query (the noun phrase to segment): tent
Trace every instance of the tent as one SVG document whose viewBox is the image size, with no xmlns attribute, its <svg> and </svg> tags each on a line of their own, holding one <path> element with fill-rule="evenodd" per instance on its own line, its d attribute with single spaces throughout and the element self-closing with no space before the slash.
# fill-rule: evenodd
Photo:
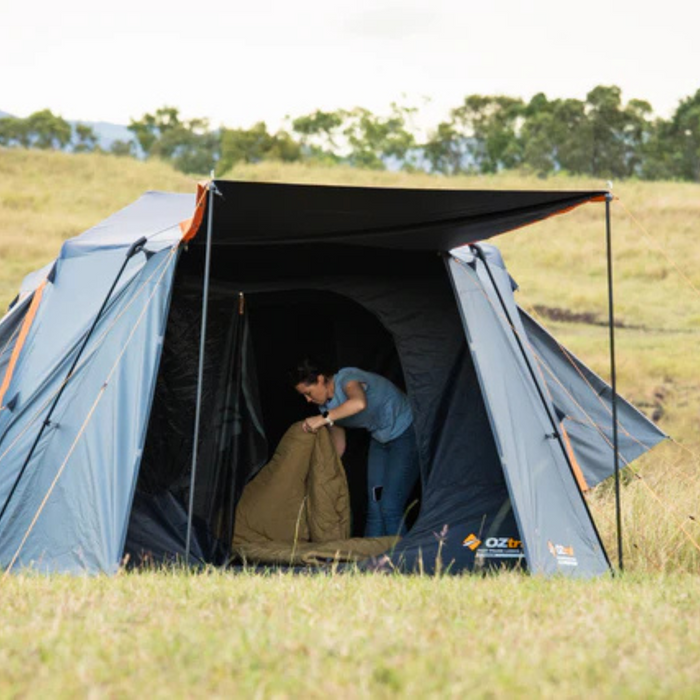
<svg viewBox="0 0 700 700">
<path fill-rule="evenodd" d="M 413 409 L 421 463 L 420 505 L 409 514 L 412 529 L 390 556 L 393 566 L 408 571 L 440 565 L 454 572 L 515 564 L 537 573 L 593 576 L 609 571 L 610 564 L 582 493 L 614 473 L 613 436 L 622 460 L 629 463 L 666 436 L 569 352 L 515 304 L 513 283 L 496 248 L 479 242 L 606 196 L 605 192 L 469 191 L 382 189 L 214 181 L 194 195 L 151 192 L 63 246 L 56 261 L 24 280 L 19 296 L 0 325 L 0 562 L 4 568 L 78 572 L 115 572 L 127 553 L 133 560 L 185 557 L 192 562 L 228 563 L 236 502 L 245 484 L 256 474 L 284 429 L 305 409 L 285 383 L 284 370 L 305 350 L 321 352 L 338 363 L 380 372 L 406 389 Z M 347 466 L 358 528 L 362 519 L 362 440 L 349 447 Z"/>
</svg>

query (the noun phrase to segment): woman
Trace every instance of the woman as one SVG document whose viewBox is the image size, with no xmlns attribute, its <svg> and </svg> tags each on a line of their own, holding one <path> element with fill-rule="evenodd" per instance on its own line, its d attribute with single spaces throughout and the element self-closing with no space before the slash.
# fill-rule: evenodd
<svg viewBox="0 0 700 700">
<path fill-rule="evenodd" d="M 365 537 L 405 534 L 404 507 L 419 476 L 419 465 L 412 413 L 406 395 L 387 379 L 376 374 L 352 367 L 345 367 L 332 374 L 310 359 L 303 359 L 291 374 L 296 391 L 318 407 L 321 415 L 308 418 L 302 425 L 305 431 L 314 433 L 325 427 L 329 428 L 338 454 L 343 455 L 346 443 L 344 428 L 362 428 L 368 430 L 371 436 L 368 459 L 368 510 Z"/>
</svg>

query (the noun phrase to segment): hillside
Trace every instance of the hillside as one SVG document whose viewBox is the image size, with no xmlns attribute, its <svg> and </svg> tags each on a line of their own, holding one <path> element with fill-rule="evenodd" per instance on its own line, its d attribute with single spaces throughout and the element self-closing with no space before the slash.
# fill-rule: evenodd
<svg viewBox="0 0 700 700">
<path fill-rule="evenodd" d="M 619 391 L 659 422 L 660 426 L 686 447 L 668 444 L 654 450 L 637 467 L 645 477 L 626 486 L 625 521 L 636 526 L 630 552 L 640 565 L 663 569 L 672 565 L 667 552 L 696 562 L 699 548 L 688 543 L 686 535 L 699 539 L 698 525 L 688 517 L 698 515 L 700 431 L 700 376 L 697 347 L 700 336 L 700 250 L 697 245 L 700 222 L 700 186 L 688 184 L 627 182 L 614 187 L 620 201 L 613 205 Z M 0 150 L 0 305 L 4 309 L 15 294 L 22 277 L 55 257 L 63 240 L 81 232 L 149 190 L 194 191 L 195 182 L 160 163 L 148 163 L 102 155 Z M 592 204 L 496 240 L 515 279 L 520 283 L 519 303 L 542 320 L 554 334 L 605 378 L 609 375 L 604 205 Z M 226 176 L 234 179 L 403 187 L 550 189 L 606 188 L 606 183 L 562 177 L 545 180 L 512 174 L 489 177 L 439 178 L 421 174 L 371 172 L 341 168 L 323 169 L 297 165 L 263 164 L 236 168 Z M 610 541 L 613 531 L 610 499 L 604 488 L 593 495 L 590 503 L 602 519 L 603 536 Z M 667 525 L 667 529 L 637 527 L 640 520 L 657 522 L 660 517 Z M 626 208 L 643 224 L 643 230 L 629 217 Z"/>
</svg>

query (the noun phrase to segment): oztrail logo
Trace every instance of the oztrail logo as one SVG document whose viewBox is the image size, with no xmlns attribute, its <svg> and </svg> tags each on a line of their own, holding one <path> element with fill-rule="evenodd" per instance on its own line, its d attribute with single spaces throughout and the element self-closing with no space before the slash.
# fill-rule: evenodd
<svg viewBox="0 0 700 700">
<path fill-rule="evenodd" d="M 513 538 L 505 537 L 490 537 L 485 542 L 485 546 L 491 549 L 518 549 L 522 547 L 522 541 Z"/>
<path fill-rule="evenodd" d="M 577 559 L 574 554 L 574 550 L 573 546 L 565 546 L 548 541 L 547 546 L 550 553 L 557 561 L 560 565 L 569 566 L 577 566 L 578 564 Z"/>
<path fill-rule="evenodd" d="M 477 536 L 472 533 L 465 538 L 463 542 L 463 546 L 471 549 L 472 550 L 476 550 L 479 546 L 481 544 L 481 540 Z"/>
<path fill-rule="evenodd" d="M 550 552 L 553 556 L 558 557 L 558 556 L 573 557 L 574 555 L 574 550 L 573 546 L 566 547 L 562 545 L 558 544 L 554 544 L 549 540 L 547 544 Z"/>
<path fill-rule="evenodd" d="M 488 537 L 483 541 L 483 545 L 476 552 L 476 557 L 477 561 L 481 561 L 489 559 L 501 560 L 506 559 L 518 560 L 524 557 L 521 540 L 513 537 Z M 466 543 L 469 538 L 465 542 L 465 546 L 469 546 Z M 476 550 L 477 545 L 472 548 Z"/>
</svg>

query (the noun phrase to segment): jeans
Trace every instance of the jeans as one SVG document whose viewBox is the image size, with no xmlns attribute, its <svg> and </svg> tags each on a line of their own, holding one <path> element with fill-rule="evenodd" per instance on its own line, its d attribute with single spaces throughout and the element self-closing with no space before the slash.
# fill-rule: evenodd
<svg viewBox="0 0 700 700">
<path fill-rule="evenodd" d="M 368 459 L 368 506 L 365 537 L 376 537 L 388 535 L 398 535 L 403 536 L 406 532 L 404 510 L 407 501 L 419 477 L 419 462 L 414 428 L 411 424 L 407 430 L 394 440 L 383 444 L 371 438 Z"/>
</svg>

